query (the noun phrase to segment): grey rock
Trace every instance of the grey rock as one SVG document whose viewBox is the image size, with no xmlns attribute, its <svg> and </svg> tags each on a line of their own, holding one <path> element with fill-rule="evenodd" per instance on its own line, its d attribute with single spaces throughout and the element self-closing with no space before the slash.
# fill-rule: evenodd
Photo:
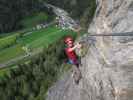
<svg viewBox="0 0 133 100">
<path fill-rule="evenodd" d="M 81 84 L 79 85 L 75 85 L 75 84 L 71 75 L 71 71 L 69 72 L 63 75 L 65 76 L 61 77 L 61 78 L 57 83 L 56 82 L 54 86 L 50 88 L 47 94 L 47 100 L 81 100 L 80 95 L 82 92 L 82 90 L 80 88 Z"/>
</svg>

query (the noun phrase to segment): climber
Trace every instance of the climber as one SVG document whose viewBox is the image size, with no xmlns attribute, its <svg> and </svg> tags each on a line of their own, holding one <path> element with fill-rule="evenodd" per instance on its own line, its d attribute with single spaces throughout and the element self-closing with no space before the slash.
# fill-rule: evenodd
<svg viewBox="0 0 133 100">
<path fill-rule="evenodd" d="M 74 42 L 71 36 L 66 36 L 68 37 L 65 37 L 64 41 L 67 47 L 65 48 L 65 52 L 68 58 L 68 63 L 74 65 L 73 68 L 73 77 L 76 84 L 78 84 L 80 79 L 81 79 L 81 72 L 79 68 L 80 62 L 78 61 L 78 57 L 75 52 L 75 49 L 80 48 L 81 48 L 81 44 L 77 43 L 78 44 L 74 45 Z"/>
</svg>

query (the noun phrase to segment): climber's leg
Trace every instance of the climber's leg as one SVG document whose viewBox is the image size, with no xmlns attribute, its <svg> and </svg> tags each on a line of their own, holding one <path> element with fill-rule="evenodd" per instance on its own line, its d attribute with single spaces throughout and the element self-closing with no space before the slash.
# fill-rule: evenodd
<svg viewBox="0 0 133 100">
<path fill-rule="evenodd" d="M 73 62 L 73 61 L 69 59 L 68 63 L 73 65 L 72 68 L 72 73 L 73 71 L 72 76 L 73 77 L 76 84 L 78 84 L 80 80 L 82 77 L 82 75 L 79 67 L 80 65 L 79 61 L 78 60 Z"/>
<path fill-rule="evenodd" d="M 82 77 L 81 72 L 78 65 L 75 66 L 74 64 L 73 69 L 73 77 L 76 84 L 78 84 L 80 80 Z"/>
</svg>

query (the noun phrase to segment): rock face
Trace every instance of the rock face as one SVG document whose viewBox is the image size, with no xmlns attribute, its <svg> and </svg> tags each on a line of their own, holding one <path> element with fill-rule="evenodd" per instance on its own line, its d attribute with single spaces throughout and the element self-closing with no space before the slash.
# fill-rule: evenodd
<svg viewBox="0 0 133 100">
<path fill-rule="evenodd" d="M 82 62 L 83 66 L 81 68 L 83 77 L 78 86 L 72 85 L 73 83 L 72 79 L 69 77 L 61 80 L 59 80 L 64 82 L 62 88 L 66 87 L 68 89 L 66 90 L 60 89 L 60 87 L 57 82 L 54 87 L 53 87 L 49 90 L 52 92 L 48 92 L 48 97 L 52 97 L 47 99 L 47 100 L 133 100 L 133 37 L 122 37 L 124 36 L 118 37 L 95 37 L 96 42 L 89 39 L 86 34 L 83 38 L 88 44 L 89 48 L 88 52 L 86 55 L 82 60 Z M 89 33 L 97 34 L 106 33 L 104 34 L 119 32 L 124 32 L 133 31 L 133 0 L 97 0 L 97 8 L 94 19 L 90 26 L 88 30 Z M 67 82 L 71 85 L 68 88 L 65 81 L 69 81 Z M 51 94 L 55 93 L 60 90 L 62 90 L 56 94 L 58 95 L 54 95 Z M 61 98 L 62 96 L 66 98 Z M 89 45 L 91 41 L 91 45 Z M 58 99 L 56 97 L 58 96 Z M 70 74 L 69 72 L 68 75 Z"/>
<path fill-rule="evenodd" d="M 133 78 L 132 80 L 133 72 L 133 37 L 126 37 L 120 36 L 122 37 L 96 37 L 96 42 L 91 46 L 87 55 L 84 59 L 84 65 L 82 73 L 83 71 L 84 81 L 83 79 L 84 84 L 83 85 L 88 92 L 88 95 L 91 96 L 91 100 L 133 100 Z M 133 23 L 132 25 L 133 17 L 133 0 L 98 0 L 97 3 L 98 8 L 97 8 L 95 17 L 88 31 L 95 34 L 95 33 L 100 34 L 102 33 L 109 34 L 107 33 L 125 32 L 133 31 Z"/>
</svg>

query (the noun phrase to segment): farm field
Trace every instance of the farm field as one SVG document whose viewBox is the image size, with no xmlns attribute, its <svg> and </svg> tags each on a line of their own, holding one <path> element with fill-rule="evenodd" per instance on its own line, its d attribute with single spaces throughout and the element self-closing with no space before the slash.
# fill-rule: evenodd
<svg viewBox="0 0 133 100">
<path fill-rule="evenodd" d="M 33 52 L 40 48 L 42 49 L 42 48 L 46 47 L 53 42 L 57 40 L 61 37 L 68 34 L 75 34 L 75 33 L 69 30 L 63 30 L 54 26 L 53 26 L 43 29 L 38 30 L 27 33 L 26 33 L 22 36 L 20 37 L 16 40 L 14 41 L 18 41 L 14 43 L 10 45 L 10 46 L 0 50 L 0 64 L 3 63 L 4 63 L 10 60 L 15 58 L 26 54 L 26 51 L 22 48 L 24 47 L 28 49 L 30 51 L 28 52 Z M 4 39 L 8 39 L 5 37 L 4 38 L 0 38 L 4 40 Z M 6 40 L 7 42 L 9 41 L 7 40 Z"/>
</svg>

